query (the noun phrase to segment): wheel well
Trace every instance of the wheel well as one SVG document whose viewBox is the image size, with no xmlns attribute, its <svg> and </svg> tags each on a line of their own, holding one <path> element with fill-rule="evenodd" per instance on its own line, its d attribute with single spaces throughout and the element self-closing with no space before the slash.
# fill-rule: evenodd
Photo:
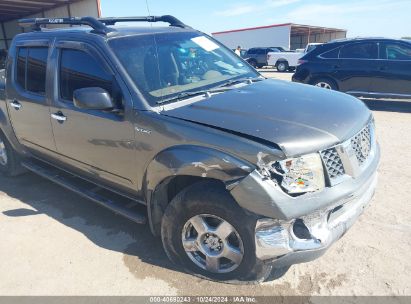
<svg viewBox="0 0 411 304">
<path fill-rule="evenodd" d="M 276 63 L 277 66 L 278 64 L 283 62 L 288 64 L 288 61 L 287 60 L 282 58 L 283 59 L 278 59 Z"/>
<path fill-rule="evenodd" d="M 221 186 L 225 188 L 224 183 L 220 180 L 195 176 L 183 175 L 179 176 L 175 176 L 167 178 L 158 185 L 152 194 L 150 199 L 148 211 L 148 215 L 150 223 L 150 228 L 154 235 L 160 235 L 161 231 L 161 222 L 164 212 L 168 205 L 178 193 L 189 186 L 201 181 L 207 181 L 220 184 Z"/>
</svg>

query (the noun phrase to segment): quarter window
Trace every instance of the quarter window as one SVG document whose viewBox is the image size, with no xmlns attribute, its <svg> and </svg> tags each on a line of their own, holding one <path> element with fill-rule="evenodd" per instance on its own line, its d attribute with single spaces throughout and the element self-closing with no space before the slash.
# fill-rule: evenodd
<svg viewBox="0 0 411 304">
<path fill-rule="evenodd" d="M 325 52 L 320 55 L 322 58 L 331 59 L 337 59 L 339 56 L 340 48 L 335 48 L 335 49 Z"/>
<path fill-rule="evenodd" d="M 107 72 L 97 60 L 88 53 L 78 50 L 64 49 L 61 51 L 60 64 L 60 97 L 65 100 L 72 101 L 73 99 L 73 92 L 78 89 L 89 87 L 99 87 L 107 90 L 113 97 L 113 86 L 112 84 L 113 76 Z"/>
<path fill-rule="evenodd" d="M 399 61 L 406 60 L 411 60 L 411 47 L 405 46 L 407 45 L 397 44 L 386 44 L 383 52 L 382 57 L 383 59 L 394 60 L 401 60 Z"/>
<path fill-rule="evenodd" d="M 355 43 L 344 46 L 341 50 L 340 53 L 340 58 L 351 59 L 378 59 L 378 47 L 376 43 Z"/>
<path fill-rule="evenodd" d="M 48 51 L 47 47 L 23 47 L 19 48 L 17 57 L 16 80 L 19 85 L 25 90 L 35 94 L 45 95 L 46 77 L 46 72 Z"/>
</svg>

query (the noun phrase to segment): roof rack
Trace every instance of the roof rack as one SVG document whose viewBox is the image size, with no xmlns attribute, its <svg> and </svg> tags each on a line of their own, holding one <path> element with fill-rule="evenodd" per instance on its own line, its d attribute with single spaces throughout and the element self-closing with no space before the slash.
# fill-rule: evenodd
<svg viewBox="0 0 411 304">
<path fill-rule="evenodd" d="M 87 25 L 93 28 L 94 33 L 104 34 L 104 35 L 115 30 L 112 28 L 107 27 L 107 25 L 114 25 L 118 22 L 164 22 L 168 23 L 172 26 L 184 28 L 190 28 L 174 16 L 168 15 L 162 16 L 156 16 L 134 17 L 121 17 L 117 18 L 113 17 L 107 18 L 101 18 L 97 19 L 93 17 L 80 17 L 58 18 L 38 18 L 20 19 L 18 22 L 20 27 L 31 27 L 35 31 L 41 31 L 41 26 L 49 24 L 57 24 L 80 25 Z"/>
<path fill-rule="evenodd" d="M 170 15 L 164 15 L 162 16 L 148 16 L 126 17 L 114 17 L 100 18 L 97 20 L 107 25 L 114 25 L 118 22 L 164 22 L 169 23 L 171 27 L 172 26 L 184 28 L 191 28 L 175 17 Z"/>
<path fill-rule="evenodd" d="M 92 17 L 70 17 L 68 18 L 40 18 L 20 19 L 18 22 L 19 26 L 26 27 L 31 27 L 35 31 L 41 31 L 41 25 L 54 24 L 59 24 L 80 25 L 87 25 L 93 28 L 96 33 L 105 34 L 109 32 L 114 31 L 103 24 L 103 23 Z"/>
</svg>

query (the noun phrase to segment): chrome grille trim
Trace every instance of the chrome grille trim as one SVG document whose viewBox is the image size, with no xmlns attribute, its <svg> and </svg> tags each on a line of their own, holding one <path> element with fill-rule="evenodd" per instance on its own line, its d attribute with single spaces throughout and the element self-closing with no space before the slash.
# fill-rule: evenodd
<svg viewBox="0 0 411 304">
<path fill-rule="evenodd" d="M 375 147 L 376 143 L 374 131 L 374 125 L 373 121 L 369 121 L 365 127 L 352 137 L 339 145 L 320 151 L 320 154 L 323 161 L 326 173 L 327 174 L 330 186 L 334 186 L 349 177 L 355 178 L 362 173 L 375 155 Z"/>
<path fill-rule="evenodd" d="M 370 153 L 371 149 L 371 137 L 370 124 L 369 124 L 353 137 L 351 139 L 351 145 L 360 164 L 361 165 L 366 161 Z"/>
<path fill-rule="evenodd" d="M 343 176 L 345 173 L 344 167 L 337 151 L 335 147 L 324 150 L 322 152 L 321 150 L 320 154 L 325 165 L 328 175 L 329 178 L 332 179 L 336 178 L 340 176 Z"/>
</svg>

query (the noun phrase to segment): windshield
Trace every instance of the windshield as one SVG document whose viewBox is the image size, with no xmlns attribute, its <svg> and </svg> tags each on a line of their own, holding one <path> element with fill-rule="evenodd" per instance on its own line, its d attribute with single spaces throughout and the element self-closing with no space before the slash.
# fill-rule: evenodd
<svg viewBox="0 0 411 304">
<path fill-rule="evenodd" d="M 110 46 L 136 85 L 152 106 L 164 100 L 169 100 L 183 92 L 191 92 L 210 89 L 239 78 L 254 78 L 260 76 L 257 72 L 247 65 L 234 53 L 208 37 L 194 32 L 164 33 L 152 35 L 143 35 L 115 38 L 109 41 Z"/>
</svg>

